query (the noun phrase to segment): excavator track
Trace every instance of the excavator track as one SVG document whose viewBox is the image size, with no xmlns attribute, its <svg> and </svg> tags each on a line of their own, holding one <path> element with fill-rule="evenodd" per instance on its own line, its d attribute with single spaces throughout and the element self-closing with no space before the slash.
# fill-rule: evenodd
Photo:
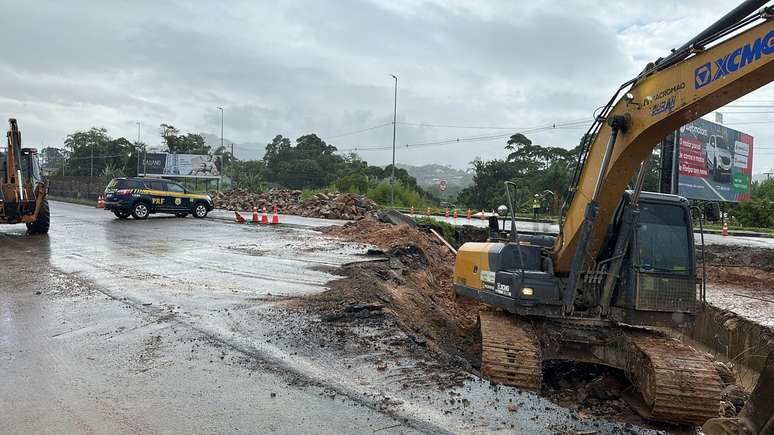
<svg viewBox="0 0 774 435">
<path fill-rule="evenodd" d="M 492 382 L 534 391 L 539 391 L 542 383 L 542 354 L 539 340 L 534 329 L 530 323 L 510 314 L 490 311 L 479 311 L 479 317 L 482 339 L 482 353 L 481 374 Z"/>
<path fill-rule="evenodd" d="M 702 353 L 671 338 L 649 334 L 627 333 L 625 337 L 626 363 L 625 371 L 627 376 L 639 391 L 645 409 L 635 406 L 639 412 L 647 418 L 680 424 L 702 424 L 709 419 L 718 416 L 720 403 L 721 383 L 719 376 L 712 362 Z"/>
</svg>

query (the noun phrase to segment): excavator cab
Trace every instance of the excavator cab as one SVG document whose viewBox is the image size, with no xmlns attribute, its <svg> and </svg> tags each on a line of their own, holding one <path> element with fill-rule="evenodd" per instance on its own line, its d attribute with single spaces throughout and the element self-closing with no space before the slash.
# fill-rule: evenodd
<svg viewBox="0 0 774 435">
<path fill-rule="evenodd" d="M 574 300 L 574 317 L 612 321 L 636 325 L 680 327 L 691 321 L 697 307 L 696 273 L 692 223 L 687 199 L 678 196 L 646 192 L 640 193 L 637 204 L 633 203 L 633 192 L 626 192 L 609 228 L 607 240 L 597 259 L 597 266 L 585 273 Z M 568 317 L 562 310 L 564 288 L 567 284 L 566 278 L 556 275 L 552 269 L 550 250 L 555 240 L 553 236 L 523 235 L 513 230 L 508 239 L 491 238 L 485 243 L 466 243 L 459 249 L 455 266 L 454 287 L 458 294 L 497 306 L 515 314 L 561 318 Z"/>
<path fill-rule="evenodd" d="M 589 302 L 591 307 L 597 306 L 613 320 L 633 325 L 682 327 L 691 322 L 698 306 L 699 293 L 697 286 L 693 229 L 688 200 L 679 196 L 648 192 L 641 192 L 636 209 L 632 204 L 633 193 L 627 190 L 611 225 L 607 240 L 598 259 L 595 271 L 587 273 L 594 279 L 584 279 L 582 289 L 593 294 Z M 629 245 L 622 259 L 617 258 L 615 247 L 623 239 L 629 239 Z M 604 282 L 613 277 L 612 293 L 608 295 L 603 285 L 594 287 L 593 282 Z M 620 259 L 620 266 L 616 270 L 615 263 Z"/>
<path fill-rule="evenodd" d="M 21 135 L 15 119 L 9 119 L 9 130 L 7 134 L 7 146 L 0 149 L 0 224 L 6 224 L 25 223 L 29 234 L 46 234 L 49 229 L 50 220 L 48 202 L 46 198 L 48 185 L 41 172 L 36 149 L 32 148 L 21 148 Z"/>
</svg>

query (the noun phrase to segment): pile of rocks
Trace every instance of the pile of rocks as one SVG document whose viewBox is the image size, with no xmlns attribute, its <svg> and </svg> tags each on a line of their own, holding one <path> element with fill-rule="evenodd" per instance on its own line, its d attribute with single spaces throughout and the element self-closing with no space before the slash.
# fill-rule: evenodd
<svg viewBox="0 0 774 435">
<path fill-rule="evenodd" d="M 216 208 L 228 210 L 243 211 L 250 211 L 254 207 L 262 208 L 265 206 L 270 211 L 275 206 L 285 214 L 290 207 L 298 205 L 301 201 L 302 192 L 300 190 L 278 189 L 273 189 L 266 192 L 256 194 L 243 189 L 233 189 L 219 192 L 213 196 L 213 201 Z"/>
<path fill-rule="evenodd" d="M 365 196 L 349 193 L 345 194 L 339 193 L 319 193 L 299 203 L 298 209 L 292 214 L 297 214 L 302 216 L 335 219 L 343 219 L 350 220 L 363 218 L 370 214 L 374 213 L 378 208 L 377 204 Z"/>
<path fill-rule="evenodd" d="M 378 207 L 376 203 L 362 195 L 335 193 L 319 193 L 307 199 L 303 199 L 301 190 L 279 189 L 274 189 L 258 194 L 241 189 L 233 189 L 216 193 L 213 197 L 214 206 L 220 209 L 242 211 L 250 211 L 254 207 L 261 209 L 265 206 L 270 212 L 275 205 L 280 213 L 298 215 L 308 217 L 352 220 L 362 218 L 376 211 Z"/>
</svg>

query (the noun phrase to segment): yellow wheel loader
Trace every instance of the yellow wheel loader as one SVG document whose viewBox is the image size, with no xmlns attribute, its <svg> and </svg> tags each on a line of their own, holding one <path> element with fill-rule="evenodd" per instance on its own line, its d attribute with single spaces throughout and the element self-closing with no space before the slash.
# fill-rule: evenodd
<svg viewBox="0 0 774 435">
<path fill-rule="evenodd" d="M 36 148 L 21 148 L 21 136 L 15 119 L 9 119 L 9 130 L 7 134 L 7 145 L 6 149 L 0 148 L 0 224 L 7 224 L 26 223 L 28 234 L 47 234 L 49 230 L 50 216 L 47 194 L 48 184 L 42 177 Z"/>
<path fill-rule="evenodd" d="M 608 365 L 622 370 L 639 392 L 636 409 L 649 418 L 673 423 L 699 425 L 719 414 L 721 383 L 713 363 L 706 355 L 658 331 L 657 327 L 678 328 L 692 323 L 703 300 L 703 279 L 698 280 L 691 212 L 688 201 L 680 196 L 641 192 L 649 153 L 672 131 L 774 80 L 774 9 L 765 1 L 747 0 L 670 55 L 649 64 L 637 77 L 624 83 L 597 116 L 584 141 L 562 212 L 559 237 L 519 235 L 512 217 L 510 234 L 494 232 L 488 243 L 465 243 L 457 253 L 453 282 L 456 293 L 500 308 L 479 313 L 482 340 L 481 373 L 495 382 L 539 391 L 542 380 L 542 361 L 549 359 L 563 359 Z M 626 188 L 634 178 L 633 189 Z M 510 199 L 510 184 L 505 185 Z"/>
</svg>

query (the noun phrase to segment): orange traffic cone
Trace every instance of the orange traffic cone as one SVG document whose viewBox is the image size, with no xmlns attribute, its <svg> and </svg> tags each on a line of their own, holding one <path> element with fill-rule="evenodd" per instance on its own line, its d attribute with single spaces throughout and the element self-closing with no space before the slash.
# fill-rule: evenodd
<svg viewBox="0 0 774 435">
<path fill-rule="evenodd" d="M 244 217 L 238 212 L 236 211 L 234 211 L 235 215 L 235 222 L 238 223 L 245 223 L 246 221 Z"/>
<path fill-rule="evenodd" d="M 275 205 L 273 208 L 273 212 L 271 224 L 275 225 L 278 224 L 279 224 L 279 220 L 277 208 Z"/>
<path fill-rule="evenodd" d="M 444 215 L 446 220 L 448 221 L 449 217 L 449 212 L 448 208 L 445 208 Z"/>
<path fill-rule="evenodd" d="M 724 220 L 722 229 L 721 234 L 723 236 L 728 236 L 728 229 L 727 222 Z"/>
<path fill-rule="evenodd" d="M 97 204 L 97 208 L 104 208 L 105 204 L 104 205 L 104 200 L 102 195 L 99 195 Z"/>
<path fill-rule="evenodd" d="M 252 212 L 252 221 L 254 224 L 258 224 L 259 222 L 258 212 L 258 208 L 254 206 Z"/>
<path fill-rule="evenodd" d="M 261 224 L 269 224 L 267 212 L 267 210 L 265 206 L 263 208 L 263 214 L 261 220 Z"/>
<path fill-rule="evenodd" d="M 485 212 L 482 208 L 482 211 L 480 215 L 480 219 L 483 220 L 485 220 Z"/>
<path fill-rule="evenodd" d="M 453 214 L 453 217 L 455 221 L 458 219 L 458 211 L 455 207 Z"/>
</svg>

